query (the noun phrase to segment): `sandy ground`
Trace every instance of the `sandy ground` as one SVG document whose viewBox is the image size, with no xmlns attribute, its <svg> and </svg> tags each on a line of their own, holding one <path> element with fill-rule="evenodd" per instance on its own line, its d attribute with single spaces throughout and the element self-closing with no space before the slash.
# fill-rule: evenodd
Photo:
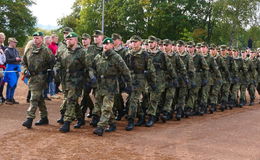
<svg viewBox="0 0 260 160">
<path fill-rule="evenodd" d="M 55 122 L 59 115 L 59 107 L 61 100 L 46 101 L 49 112 L 50 125 L 46 126 L 33 126 L 33 129 L 28 130 L 21 125 L 25 119 L 25 115 L 28 105 L 25 101 L 27 90 L 26 86 L 20 81 L 18 87 L 15 97 L 20 103 L 19 105 L 0 105 L 0 159 L 7 160 L 11 159 L 18 160 L 43 160 L 47 159 L 52 160 L 60 159 L 91 160 L 156 160 L 239 160 L 260 160 L 260 105 L 258 104 L 252 107 L 237 108 L 223 112 L 218 112 L 212 115 L 205 115 L 201 117 L 194 117 L 177 121 L 171 121 L 164 124 L 160 122 L 155 124 L 153 128 L 137 127 L 133 131 L 129 132 L 125 131 L 124 128 L 127 122 L 125 120 L 118 122 L 118 128 L 116 132 L 110 133 L 105 133 L 102 138 L 92 134 L 93 128 L 87 124 L 81 129 L 72 129 L 71 132 L 65 134 L 58 132 L 60 125 Z M 39 119 L 39 115 L 37 112 L 37 117 L 35 121 Z"/>
</svg>

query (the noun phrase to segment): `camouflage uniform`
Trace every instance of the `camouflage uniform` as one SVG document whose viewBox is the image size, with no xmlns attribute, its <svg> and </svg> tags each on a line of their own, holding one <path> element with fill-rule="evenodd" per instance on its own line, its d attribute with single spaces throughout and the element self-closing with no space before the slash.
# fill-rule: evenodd
<svg viewBox="0 0 260 160">
<path fill-rule="evenodd" d="M 247 88 L 249 93 L 250 99 L 250 105 L 253 105 L 253 103 L 255 99 L 255 88 L 257 76 L 257 70 L 256 72 L 257 63 L 256 58 L 252 59 L 251 60 L 248 56 L 248 58 L 246 58 L 246 61 L 248 65 L 248 69 L 249 83 L 248 88 Z"/>
<path fill-rule="evenodd" d="M 195 102 L 197 101 L 197 103 L 195 103 L 195 110 L 198 114 L 203 114 L 207 104 L 207 102 L 205 102 L 205 99 L 207 99 L 206 93 L 207 92 L 203 91 L 203 87 L 206 87 L 208 82 L 208 75 L 209 67 L 205 59 L 202 55 L 197 52 L 196 52 L 193 58 L 194 65 L 196 72 L 194 80 L 196 84 L 196 88 L 195 86 L 194 88 L 191 95 L 190 96 L 194 97 Z M 201 95 L 199 97 L 199 93 L 200 91 Z"/>
<path fill-rule="evenodd" d="M 248 73 L 247 75 L 248 68 L 245 62 L 245 60 L 240 57 L 237 58 L 234 58 L 238 68 L 238 74 L 239 84 L 238 82 L 240 92 L 240 96 L 238 96 L 237 92 L 234 98 L 239 97 L 240 97 L 239 104 L 240 107 L 244 106 L 246 103 L 246 90 L 248 83 Z M 239 100 L 233 99 L 237 102 Z"/>
<path fill-rule="evenodd" d="M 80 107 L 78 103 L 78 100 L 82 93 L 82 90 L 84 81 L 84 77 L 86 65 L 85 60 L 86 50 L 80 45 L 79 44 L 75 50 L 70 49 L 64 50 L 66 51 L 62 54 L 58 55 L 56 64 L 57 70 L 59 70 L 63 71 L 63 85 L 64 95 L 66 95 L 66 98 L 65 103 L 66 109 L 64 115 L 64 121 L 70 122 L 76 118 L 78 119 L 81 118 L 81 112 Z"/>
<path fill-rule="evenodd" d="M 131 79 L 130 72 L 121 56 L 117 54 L 114 50 L 110 50 L 105 52 L 104 51 L 101 55 L 99 54 L 97 55 L 94 60 L 93 67 L 94 70 L 98 80 L 97 85 L 96 96 L 96 100 L 93 114 L 100 117 L 100 121 L 98 123 L 98 127 L 100 128 L 104 128 L 114 123 L 113 104 L 114 106 L 114 95 L 119 93 L 119 89 L 118 78 L 121 74 L 127 84 L 127 86 L 131 86 Z"/>
<path fill-rule="evenodd" d="M 222 78 L 221 74 L 219 70 L 219 68 L 216 61 L 214 57 L 212 57 L 209 53 L 205 58 L 207 63 L 209 67 L 208 85 L 205 88 L 206 99 L 205 99 L 204 98 L 203 103 L 207 103 L 207 102 L 209 99 L 209 105 L 211 106 L 210 110 L 211 112 L 215 111 L 217 103 L 217 98 L 219 93 L 220 85 L 221 87 Z"/>
<path fill-rule="evenodd" d="M 47 69 L 52 68 L 54 64 L 54 57 L 50 50 L 44 45 L 42 44 L 40 48 L 38 48 L 34 45 L 32 45 L 32 47 L 28 49 L 23 57 L 23 61 L 24 69 L 25 71 L 29 71 L 30 75 L 31 75 L 29 79 L 28 85 L 31 92 L 30 106 L 27 111 L 27 118 L 31 118 L 33 119 L 35 118 L 35 114 L 37 107 L 39 107 L 41 119 L 47 117 L 47 109 L 44 101 L 43 92 L 44 89 L 47 88 Z"/>
</svg>

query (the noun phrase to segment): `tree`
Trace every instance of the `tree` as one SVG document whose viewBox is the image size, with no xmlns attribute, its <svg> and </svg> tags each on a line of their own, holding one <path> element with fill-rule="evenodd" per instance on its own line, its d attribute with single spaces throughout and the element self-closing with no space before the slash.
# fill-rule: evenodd
<svg viewBox="0 0 260 160">
<path fill-rule="evenodd" d="M 34 28 L 36 24 L 36 17 L 34 17 L 28 7 L 34 4 L 35 3 L 31 0 L 18 0 L 20 1 L 14 0 L 1 0 L 0 3 L 0 9 L 1 13 L 0 20 L 0 31 L 5 33 L 7 37 L 17 37 L 15 38 L 19 41 L 18 45 L 22 47 L 26 40 L 28 35 L 32 35 L 32 34 L 35 30 Z"/>
</svg>

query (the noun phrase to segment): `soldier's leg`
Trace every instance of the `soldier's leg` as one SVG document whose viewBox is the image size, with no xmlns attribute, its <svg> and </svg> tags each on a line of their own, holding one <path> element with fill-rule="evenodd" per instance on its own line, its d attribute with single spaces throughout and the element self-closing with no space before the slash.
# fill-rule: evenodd
<svg viewBox="0 0 260 160">
<path fill-rule="evenodd" d="M 240 87 L 240 107 L 244 106 L 244 104 L 245 106 L 247 102 L 246 99 L 246 93 L 247 85 L 246 84 L 242 84 Z"/>
<path fill-rule="evenodd" d="M 172 108 L 173 102 L 174 97 L 176 92 L 176 88 L 172 88 L 174 87 L 170 88 L 167 88 L 165 92 L 164 99 L 163 97 L 164 104 L 162 109 L 163 115 L 160 116 L 161 119 L 164 123 L 167 120 L 171 119 Z"/>
<path fill-rule="evenodd" d="M 124 102 L 123 98 L 121 94 L 121 92 L 115 95 L 114 104 L 113 109 L 114 107 L 114 112 L 117 117 L 117 120 L 121 120 L 121 119 L 124 115 L 125 114 L 124 111 Z"/>
<path fill-rule="evenodd" d="M 105 95 L 103 98 L 101 112 L 100 121 L 98 123 L 98 127 L 100 127 L 104 128 L 108 126 L 109 124 L 109 123 L 113 117 L 113 111 L 114 99 L 114 95 Z"/>
<path fill-rule="evenodd" d="M 207 113 L 208 104 L 208 100 L 210 88 L 210 85 L 205 85 L 207 86 L 203 86 L 201 89 L 201 93 L 200 98 L 201 96 L 200 101 L 200 105 L 202 108 L 203 110 L 204 108 L 204 113 Z"/>
<path fill-rule="evenodd" d="M 187 103 L 187 105 L 186 103 L 187 107 L 189 107 L 193 108 L 194 114 L 200 114 L 199 111 L 199 109 L 197 103 L 198 98 L 198 94 L 200 87 L 196 86 L 196 87 L 190 89 L 189 92 Z"/>
<path fill-rule="evenodd" d="M 153 126 L 154 122 L 155 124 L 156 119 L 156 115 L 158 107 L 158 103 L 159 103 L 162 92 L 161 90 L 157 90 L 155 91 L 151 91 L 150 94 L 150 98 L 149 98 L 150 100 L 149 105 L 147 109 L 148 120 L 145 125 L 146 127 L 150 127 Z"/>
<path fill-rule="evenodd" d="M 48 114 L 46 106 L 44 99 L 43 95 L 42 97 L 41 95 L 39 102 L 38 101 L 39 107 L 39 111 L 41 119 L 48 117 Z"/>
<path fill-rule="evenodd" d="M 252 106 L 254 104 L 255 96 L 255 85 L 252 83 L 250 83 L 248 87 L 248 90 L 250 98 L 250 104 L 248 105 Z"/>
<path fill-rule="evenodd" d="M 216 107 L 218 103 L 218 97 L 220 92 L 221 86 L 222 85 L 212 85 L 210 89 L 209 96 L 210 109 L 210 113 L 214 113 L 212 112 L 216 111 Z"/>
<path fill-rule="evenodd" d="M 90 111 L 88 112 L 90 112 L 89 115 L 89 119 L 92 115 L 92 113 L 91 113 L 94 107 L 94 105 L 92 99 L 91 99 L 89 94 L 91 93 L 91 88 L 84 88 L 83 93 L 83 97 L 81 101 L 81 106 L 82 118 L 85 119 L 85 115 L 87 111 L 88 107 Z"/>
<path fill-rule="evenodd" d="M 30 118 L 34 119 L 35 117 L 35 113 L 37 109 L 38 106 L 39 108 L 39 100 L 40 102 L 43 97 L 42 90 L 31 90 L 31 94 L 30 105 L 28 109 L 27 110 L 27 118 Z M 45 113 L 44 113 L 42 114 L 47 114 Z"/>
<path fill-rule="evenodd" d="M 230 93 L 230 84 L 229 83 L 225 83 L 222 85 L 221 92 L 221 108 L 220 108 L 222 111 L 227 107 L 229 95 Z"/>
<path fill-rule="evenodd" d="M 93 125 L 91 126 L 96 127 L 100 119 L 101 114 L 101 110 L 103 103 L 103 95 L 98 91 L 97 90 L 95 97 L 95 102 L 94 107 L 92 113 L 93 114 L 92 119 L 90 123 L 90 125 Z"/>
<path fill-rule="evenodd" d="M 236 84 L 232 84 L 231 90 L 230 93 L 231 91 L 230 95 L 231 93 L 230 98 L 230 102 L 233 107 L 234 107 L 238 105 L 238 93 L 240 86 L 238 83 Z"/>
</svg>

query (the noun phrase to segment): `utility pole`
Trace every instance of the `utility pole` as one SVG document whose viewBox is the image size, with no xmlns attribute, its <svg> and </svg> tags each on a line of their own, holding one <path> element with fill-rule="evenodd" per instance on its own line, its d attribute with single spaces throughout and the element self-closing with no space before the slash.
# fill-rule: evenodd
<svg viewBox="0 0 260 160">
<path fill-rule="evenodd" d="M 105 0 L 102 0 L 102 31 L 104 34 L 104 12 L 105 4 Z"/>
</svg>

